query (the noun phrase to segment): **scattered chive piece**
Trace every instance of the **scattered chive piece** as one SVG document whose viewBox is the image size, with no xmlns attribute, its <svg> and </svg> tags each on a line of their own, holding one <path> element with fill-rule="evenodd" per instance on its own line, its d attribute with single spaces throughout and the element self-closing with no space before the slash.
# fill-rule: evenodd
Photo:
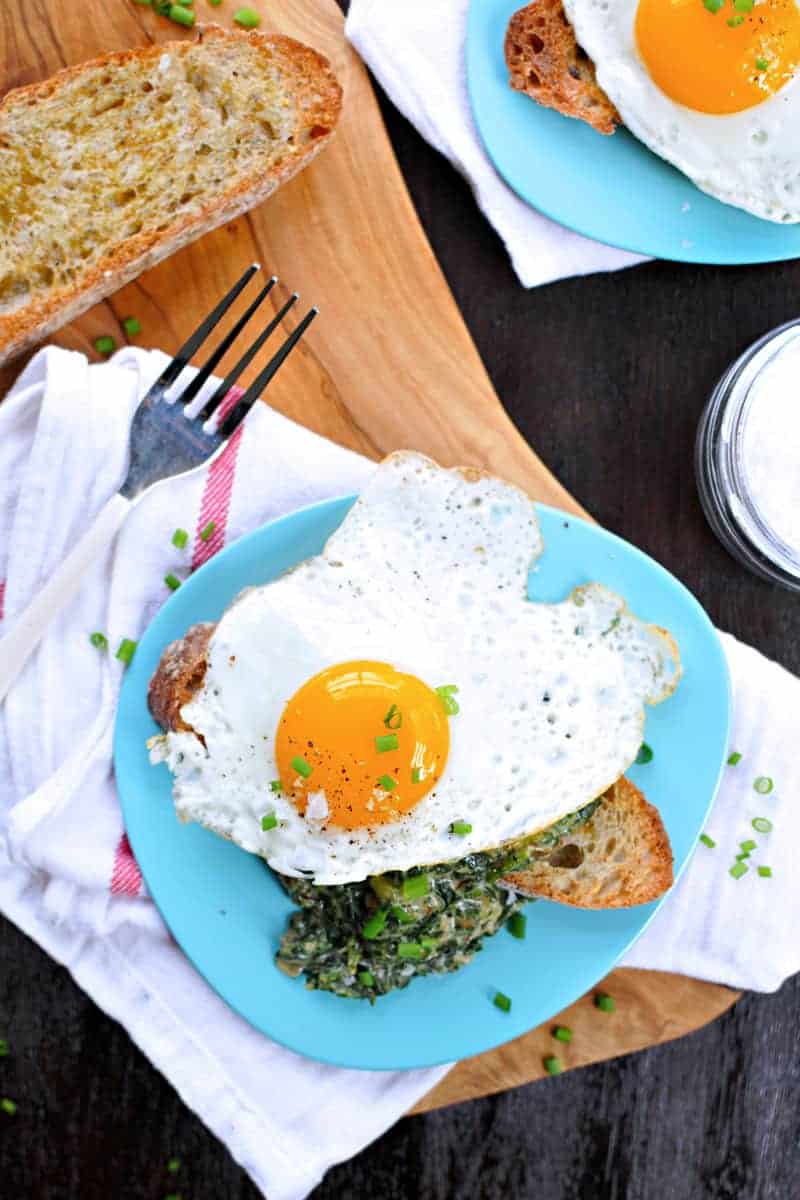
<svg viewBox="0 0 800 1200">
<path fill-rule="evenodd" d="M 654 758 L 654 753 L 651 747 L 646 743 L 642 743 L 636 757 L 635 762 L 640 765 L 649 763 Z"/>
<path fill-rule="evenodd" d="M 558 1025 L 552 1030 L 552 1035 L 555 1039 L 567 1044 L 571 1043 L 573 1036 L 573 1031 L 569 1027 Z"/>
<path fill-rule="evenodd" d="M 374 987 L 374 977 L 370 971 L 366 970 L 363 970 L 357 973 L 357 979 L 364 987 Z"/>
<path fill-rule="evenodd" d="M 414 921 L 414 917 L 401 907 L 396 905 L 391 908 L 392 915 L 402 924 L 412 923 Z"/>
<path fill-rule="evenodd" d="M 258 27 L 261 22 L 261 17 L 254 9 L 245 7 L 238 10 L 234 13 L 233 18 L 234 22 L 243 27 L 250 29 Z"/>
<path fill-rule="evenodd" d="M 90 643 L 95 647 L 99 649 L 107 649 L 108 645 L 108 639 L 102 632 L 96 631 L 89 636 Z"/>
<path fill-rule="evenodd" d="M 181 1194 L 176 1193 L 169 1193 L 163 1200 L 182 1200 Z"/>
<path fill-rule="evenodd" d="M 706 847 L 710 848 L 714 848 L 716 844 L 715 840 L 705 833 L 702 833 L 699 838 L 700 842 L 702 842 Z"/>
<path fill-rule="evenodd" d="M 362 937 L 368 940 L 374 939 L 384 928 L 387 922 L 388 914 L 387 909 L 380 909 L 375 912 L 362 928 Z"/>
<path fill-rule="evenodd" d="M 456 715 L 460 712 L 460 707 L 457 701 L 453 698 L 453 694 L 458 692 L 459 688 L 455 685 L 445 685 L 436 688 L 435 691 L 440 700 L 447 715 Z"/>
<path fill-rule="evenodd" d="M 460 836 L 465 836 L 472 832 L 472 824 L 461 821 L 455 821 L 450 826 L 450 832 L 455 835 Z"/>
<path fill-rule="evenodd" d="M 385 716 L 383 720 L 384 725 L 391 730 L 396 730 L 402 727 L 402 714 L 396 704 L 392 704 Z"/>
<path fill-rule="evenodd" d="M 616 1011 L 616 1003 L 614 999 L 611 995 L 604 993 L 597 993 L 594 998 L 594 1005 L 601 1011 L 608 1013 Z"/>
<path fill-rule="evenodd" d="M 181 582 L 174 574 L 170 573 L 164 577 L 165 584 L 173 591 L 177 590 L 181 586 Z"/>
<path fill-rule="evenodd" d="M 129 665 L 133 658 L 137 647 L 137 642 L 127 638 L 123 638 L 117 650 L 116 655 L 117 659 L 121 660 L 125 665 Z"/>
<path fill-rule="evenodd" d="M 508 1013 L 511 1009 L 512 1002 L 510 998 L 503 993 L 498 991 L 495 994 L 493 1001 L 494 1005 L 504 1012 Z"/>
<path fill-rule="evenodd" d="M 178 1158 L 172 1158 L 168 1160 L 166 1167 L 168 1173 L 174 1175 L 180 1171 L 181 1163 Z"/>
<path fill-rule="evenodd" d="M 734 0 L 733 6 L 736 11 L 742 13 L 748 13 L 752 11 L 754 6 L 754 0 Z"/>
<path fill-rule="evenodd" d="M 98 353 L 107 356 L 113 353 L 116 347 L 116 341 L 111 335 L 104 335 L 95 339 L 94 346 Z"/>
<path fill-rule="evenodd" d="M 549 1075 L 553 1076 L 561 1074 L 563 1070 L 563 1066 L 560 1059 L 556 1056 L 548 1056 L 542 1060 L 544 1068 Z"/>
<path fill-rule="evenodd" d="M 17 1106 L 15 1102 L 9 1098 L 2 1098 L 0 1101 L 0 1109 L 9 1116 L 14 1116 L 17 1111 Z"/>
<path fill-rule="evenodd" d="M 142 6 L 151 6 L 153 0 L 134 0 L 134 2 Z"/>
<path fill-rule="evenodd" d="M 763 57 L 758 57 L 755 61 L 755 66 L 758 71 L 762 72 L 767 70 L 769 64 L 767 59 Z"/>
<path fill-rule="evenodd" d="M 757 832 L 765 834 L 771 832 L 773 829 L 773 824 L 769 819 L 758 816 L 752 819 L 752 826 Z"/>
<path fill-rule="evenodd" d="M 512 915 L 507 923 L 507 927 L 512 936 L 521 940 L 525 939 L 526 934 L 527 916 L 521 912 L 517 912 Z"/>
<path fill-rule="evenodd" d="M 734 879 L 740 879 L 749 869 L 745 862 L 740 860 L 735 862 L 733 866 L 730 868 L 729 873 Z"/>
<path fill-rule="evenodd" d="M 767 866 L 759 866 L 757 869 L 758 875 L 765 878 L 769 878 L 772 877 L 772 871 L 771 867 Z"/>
<path fill-rule="evenodd" d="M 703 0 L 704 6 L 707 10 L 713 14 L 716 14 L 723 6 L 725 0 Z"/>
<path fill-rule="evenodd" d="M 744 16 L 739 14 L 727 19 L 727 23 L 729 27 L 735 28 L 741 25 L 744 21 Z"/>
<path fill-rule="evenodd" d="M 397 781 L 392 777 L 386 774 L 379 778 L 377 782 L 379 787 L 385 791 L 392 792 L 397 786 Z"/>
<path fill-rule="evenodd" d="M 128 336 L 135 336 L 141 332 L 141 324 L 137 318 L 132 316 L 123 320 L 123 327 Z"/>
<path fill-rule="evenodd" d="M 290 765 L 302 778 L 306 779 L 311 776 L 313 769 L 304 757 L 298 755 L 292 758 Z"/>
<path fill-rule="evenodd" d="M 425 949 L 430 950 L 435 949 L 438 944 L 437 939 L 432 937 L 420 937 L 420 943 Z"/>
<path fill-rule="evenodd" d="M 411 773 L 411 780 L 413 784 L 417 784 L 421 782 L 421 770 L 417 767 L 413 767 Z"/>
<path fill-rule="evenodd" d="M 176 3 L 182 6 L 187 7 L 192 7 L 194 0 L 175 0 Z"/>
<path fill-rule="evenodd" d="M 750 851 L 743 851 L 735 856 L 737 862 L 744 861 L 750 857 Z"/>
<path fill-rule="evenodd" d="M 169 9 L 168 14 L 170 20 L 188 27 L 194 26 L 196 19 L 195 13 L 191 9 L 184 7 L 180 4 L 172 4 Z"/>
<path fill-rule="evenodd" d="M 208 3 L 213 6 L 216 7 L 220 6 L 222 4 L 222 0 L 208 0 Z"/>
<path fill-rule="evenodd" d="M 397 955 L 402 958 L 418 960 L 424 956 L 424 950 L 421 944 L 413 942 L 400 942 L 397 947 Z"/>
<path fill-rule="evenodd" d="M 262 817 L 261 824 L 262 831 L 266 832 L 274 828 L 278 825 L 278 819 L 274 811 L 266 814 Z"/>
<path fill-rule="evenodd" d="M 765 795 L 773 791 L 774 784 L 772 778 L 767 776 L 758 776 L 755 780 L 753 785 L 754 789 L 758 794 Z"/>
<path fill-rule="evenodd" d="M 185 548 L 188 542 L 188 532 L 181 528 L 176 528 L 172 536 L 172 544 L 177 548 L 181 550 Z"/>
<path fill-rule="evenodd" d="M 741 753 L 737 752 L 732 752 L 729 756 L 727 760 L 727 764 L 731 766 L 735 766 L 740 762 L 742 757 Z"/>
<path fill-rule="evenodd" d="M 0 1039 L 0 1057 L 7 1057 L 9 1053 L 9 1047 L 8 1043 L 6 1039 Z"/>
<path fill-rule="evenodd" d="M 375 738 L 375 742 L 376 750 L 380 753 L 398 749 L 399 743 L 397 735 L 394 733 L 384 735 L 380 735 Z"/>
<path fill-rule="evenodd" d="M 216 526 L 215 521 L 212 520 L 201 530 L 199 536 L 202 541 L 207 542 L 213 534 Z"/>
<path fill-rule="evenodd" d="M 282 790 L 282 785 L 280 779 L 270 781 L 270 788 L 273 793 L 280 793 Z"/>
<path fill-rule="evenodd" d="M 403 880 L 402 891 L 404 898 L 409 899 L 417 899 L 427 894 L 429 890 L 429 877 L 425 874 L 420 874 L 407 877 Z"/>
<path fill-rule="evenodd" d="M 744 852 L 749 853 L 757 847 L 757 843 L 751 839 L 740 842 L 740 849 Z"/>
</svg>

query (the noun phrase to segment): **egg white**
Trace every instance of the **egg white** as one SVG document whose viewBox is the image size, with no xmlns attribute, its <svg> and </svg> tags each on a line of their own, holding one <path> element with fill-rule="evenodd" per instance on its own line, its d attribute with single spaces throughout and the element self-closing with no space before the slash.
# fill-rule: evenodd
<svg viewBox="0 0 800 1200">
<path fill-rule="evenodd" d="M 758 105 L 738 113 L 717 115 L 694 111 L 669 98 L 655 85 L 638 53 L 634 27 L 639 0 L 564 0 L 564 8 L 581 46 L 594 62 L 598 82 L 617 108 L 627 129 L 659 156 L 673 164 L 705 192 L 763 218 L 780 223 L 800 222 L 800 84 L 797 76 Z"/>
<path fill-rule="evenodd" d="M 263 857 L 278 871 L 329 885 L 456 858 L 541 829 L 602 793 L 633 762 L 642 740 L 644 704 L 658 702 L 675 686 L 680 670 L 672 640 L 628 613 L 621 599 L 595 583 L 578 590 L 559 605 L 532 603 L 526 599 L 528 568 L 542 548 L 533 503 L 517 489 L 493 479 L 443 470 L 420 456 L 405 453 L 386 459 L 324 551 L 272 584 L 246 592 L 225 614 L 211 639 L 205 683 L 181 714 L 206 743 L 187 732 L 167 734 L 155 753 L 174 771 L 174 799 L 180 818 L 197 821 Z M 400 820 L 369 829 L 345 830 L 326 823 L 322 802 L 316 819 L 301 816 L 286 796 L 270 792 L 269 781 L 277 776 L 273 743 L 284 704 L 305 681 L 330 665 L 356 659 L 385 661 L 435 686 L 457 683 L 460 713 L 450 718 L 451 753 L 438 787 Z M 470 822 L 472 833 L 459 838 L 448 831 L 452 821 Z M 272 810 L 278 826 L 264 833 L 260 818 Z"/>
</svg>

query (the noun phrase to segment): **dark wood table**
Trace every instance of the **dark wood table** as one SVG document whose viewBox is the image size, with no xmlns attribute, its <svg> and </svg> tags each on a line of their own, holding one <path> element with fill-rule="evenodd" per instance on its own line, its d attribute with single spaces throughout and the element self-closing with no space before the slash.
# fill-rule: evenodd
<svg viewBox="0 0 800 1200">
<path fill-rule="evenodd" d="M 728 270 L 657 263 L 526 292 L 517 284 L 499 239 L 481 217 L 465 184 L 387 104 L 385 118 L 422 220 L 492 377 L 512 417 L 572 493 L 604 524 L 657 557 L 692 589 L 717 623 L 796 671 L 800 670 L 800 610 L 797 599 L 747 575 L 716 543 L 700 512 L 692 472 L 694 428 L 710 388 L 728 361 L 764 330 L 799 314 L 800 263 Z M 489 1098 L 401 1122 L 354 1160 L 331 1171 L 313 1200 L 529 1200 L 789 1200 L 800 1193 L 800 979 L 793 979 L 776 995 L 747 995 L 717 1023 L 681 1041 Z M 139 1053 L 119 1026 L 104 1016 L 40 950 L 9 924 L 0 921 L 0 1036 L 9 1038 L 14 1054 L 3 1062 L 1 1092 L 18 1101 L 18 1115 L 0 1120 L 0 1199 L 9 1200 L 160 1200 L 176 1190 L 184 1200 L 256 1200 L 259 1195 L 225 1151 Z M 175 1153 L 185 1165 L 176 1181 L 166 1175 L 163 1164 Z"/>
</svg>

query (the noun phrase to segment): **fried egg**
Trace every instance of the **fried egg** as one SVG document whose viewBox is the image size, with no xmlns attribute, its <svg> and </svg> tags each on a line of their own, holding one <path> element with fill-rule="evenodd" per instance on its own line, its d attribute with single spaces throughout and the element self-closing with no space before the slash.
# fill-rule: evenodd
<svg viewBox="0 0 800 1200">
<path fill-rule="evenodd" d="M 557 605 L 527 600 L 528 571 L 543 548 L 533 502 L 515 487 L 478 472 L 447 470 L 416 454 L 403 451 L 383 461 L 323 552 L 266 586 L 248 590 L 225 612 L 210 641 L 204 682 L 181 713 L 194 732 L 173 732 L 158 740 L 153 756 L 172 769 L 177 815 L 200 823 L 264 858 L 278 872 L 324 884 L 355 882 L 368 876 L 456 859 L 542 829 L 600 795 L 633 761 L 643 739 L 644 705 L 660 702 L 676 685 L 681 668 L 670 636 L 629 614 L 622 599 L 596 583 L 579 588 Z"/>
<path fill-rule="evenodd" d="M 775 222 L 800 222 L 800 18 L 797 0 L 613 0 L 563 0 L 579 43 L 595 64 L 598 82 L 617 108 L 627 128 L 649 148 L 684 172 L 702 191 Z"/>
</svg>

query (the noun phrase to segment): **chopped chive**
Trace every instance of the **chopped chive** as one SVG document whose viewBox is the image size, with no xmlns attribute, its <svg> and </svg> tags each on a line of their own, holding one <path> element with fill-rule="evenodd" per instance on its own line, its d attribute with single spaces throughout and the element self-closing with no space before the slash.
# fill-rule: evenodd
<svg viewBox="0 0 800 1200">
<path fill-rule="evenodd" d="M 376 750 L 380 753 L 398 749 L 399 743 L 397 735 L 394 733 L 384 735 L 380 735 L 375 738 L 375 742 Z"/>
<path fill-rule="evenodd" d="M 15 1102 L 8 1097 L 0 1099 L 0 1109 L 9 1116 L 14 1116 L 17 1111 L 17 1106 Z"/>
<path fill-rule="evenodd" d="M 767 59 L 763 57 L 758 57 L 755 61 L 756 69 L 760 72 L 767 71 L 769 64 Z"/>
<path fill-rule="evenodd" d="M 374 977 L 369 970 L 363 970 L 357 973 L 357 981 L 366 987 L 374 987 Z"/>
<path fill-rule="evenodd" d="M 282 785 L 280 779 L 270 781 L 270 790 L 274 793 L 280 793 L 282 790 Z"/>
<path fill-rule="evenodd" d="M 730 869 L 729 874 L 735 879 L 740 879 L 749 869 L 745 862 L 738 859 Z"/>
<path fill-rule="evenodd" d="M 556 1056 L 546 1056 L 542 1061 L 545 1070 L 550 1076 L 555 1076 L 561 1074 L 563 1070 L 563 1066 L 561 1060 Z"/>
<path fill-rule="evenodd" d="M 104 335 L 95 339 L 94 346 L 97 352 L 102 355 L 107 356 L 113 353 L 116 347 L 116 341 L 111 335 Z"/>
<path fill-rule="evenodd" d="M 402 958 L 418 960 L 424 956 L 424 949 L 421 944 L 414 942 L 400 942 L 397 947 L 397 955 Z"/>
<path fill-rule="evenodd" d="M 743 851 L 735 856 L 737 862 L 744 861 L 750 857 L 750 851 Z"/>
<path fill-rule="evenodd" d="M 207 542 L 212 536 L 216 527 L 216 523 L 212 520 L 200 531 L 199 536 L 202 541 Z"/>
<path fill-rule="evenodd" d="M 420 943 L 425 949 L 429 950 L 436 949 L 439 943 L 436 938 L 430 937 L 420 937 Z"/>
<path fill-rule="evenodd" d="M 208 3 L 212 6 L 217 7 L 221 5 L 222 4 L 222 0 L 208 0 Z"/>
<path fill-rule="evenodd" d="M 278 825 L 278 818 L 274 812 L 271 812 L 264 815 L 261 820 L 261 825 L 262 831 L 266 832 L 274 828 Z"/>
<path fill-rule="evenodd" d="M 738 764 L 742 758 L 742 754 L 738 752 L 732 752 L 729 756 L 727 760 L 727 765 L 734 766 Z"/>
<path fill-rule="evenodd" d="M 313 769 L 312 767 L 303 756 L 298 755 L 292 758 L 290 765 L 302 778 L 306 779 L 311 776 Z"/>
<path fill-rule="evenodd" d="M 6 1039 L 0 1038 L 0 1058 L 9 1056 L 9 1047 L 8 1043 Z"/>
<path fill-rule="evenodd" d="M 635 762 L 640 765 L 649 763 L 654 758 L 654 753 L 651 747 L 646 743 L 642 743 L 636 757 Z"/>
<path fill-rule="evenodd" d="M 507 1013 L 511 1010 L 512 1002 L 510 998 L 503 993 L 498 991 L 495 994 L 493 1002 L 496 1007 Z"/>
<path fill-rule="evenodd" d="M 701 833 L 699 839 L 706 847 L 711 848 L 715 848 L 716 844 L 715 840 L 705 833 Z"/>
<path fill-rule="evenodd" d="M 164 1197 L 164 1200 L 183 1200 L 182 1196 L 178 1193 L 171 1193 Z"/>
<path fill-rule="evenodd" d="M 195 13 L 190 9 L 180 4 L 172 4 L 169 9 L 168 14 L 169 19 L 176 23 L 182 24 L 187 27 L 193 27 L 195 23 L 196 17 Z"/>
<path fill-rule="evenodd" d="M 773 829 L 773 824 L 769 819 L 758 816 L 752 819 L 752 827 L 758 832 L 764 834 L 771 832 Z"/>
<path fill-rule="evenodd" d="M 170 1158 L 166 1165 L 166 1169 L 169 1174 L 174 1175 L 180 1171 L 181 1163 L 178 1158 Z"/>
<path fill-rule="evenodd" d="M 183 550 L 187 545 L 189 536 L 187 531 L 181 528 L 176 528 L 172 536 L 172 544 L 177 548 Z"/>
<path fill-rule="evenodd" d="M 402 714 L 396 704 L 392 704 L 383 719 L 383 724 L 391 730 L 396 730 L 402 727 Z"/>
<path fill-rule="evenodd" d="M 716 14 L 723 6 L 725 0 L 703 0 L 704 6 L 707 10 L 713 14 Z"/>
<path fill-rule="evenodd" d="M 130 664 L 134 656 L 137 646 L 137 642 L 127 638 L 123 638 L 120 643 L 116 653 L 116 658 L 122 661 L 126 665 Z"/>
<path fill-rule="evenodd" d="M 391 907 L 391 913 L 399 923 L 404 924 L 413 923 L 415 919 L 412 915 L 408 913 L 400 906 L 396 905 Z"/>
<path fill-rule="evenodd" d="M 772 871 L 771 867 L 767 866 L 759 866 L 757 869 L 758 875 L 765 878 L 769 878 L 772 877 Z"/>
<path fill-rule="evenodd" d="M 389 792 L 393 791 L 397 786 L 397 781 L 391 776 L 386 774 L 379 777 L 377 782 L 379 787 L 383 790 Z"/>
<path fill-rule="evenodd" d="M 374 939 L 385 927 L 388 917 L 388 913 L 386 909 L 378 909 L 362 928 L 362 938 L 369 940 Z"/>
<path fill-rule="evenodd" d="M 609 1013 L 616 1011 L 616 1003 L 614 999 L 611 995 L 604 993 L 597 993 L 594 998 L 594 1005 L 601 1011 Z"/>
<path fill-rule="evenodd" d="M 89 635 L 90 644 L 99 649 L 108 649 L 108 639 L 102 632 L 96 631 Z"/>
<path fill-rule="evenodd" d="M 132 317 L 125 318 L 122 323 L 126 333 L 129 336 L 135 336 L 141 332 L 141 325 L 137 317 Z"/>
<path fill-rule="evenodd" d="M 749 853 L 757 847 L 757 843 L 751 839 L 740 842 L 740 849 L 744 852 Z"/>
<path fill-rule="evenodd" d="M 427 874 L 410 875 L 403 880 L 402 891 L 404 898 L 409 899 L 416 899 L 420 898 L 428 893 L 430 884 Z"/>
<path fill-rule="evenodd" d="M 527 916 L 521 912 L 516 912 L 511 916 L 507 922 L 507 927 L 512 936 L 521 940 L 525 939 L 526 934 Z"/>
<path fill-rule="evenodd" d="M 460 707 L 457 701 L 453 698 L 453 694 L 459 691 L 458 685 L 445 685 L 436 688 L 435 691 L 447 715 L 456 715 L 460 712 Z"/>
<path fill-rule="evenodd" d="M 558 1025 L 552 1029 L 552 1035 L 555 1039 L 567 1044 L 571 1043 L 573 1036 L 573 1031 L 569 1027 Z"/>
<path fill-rule="evenodd" d="M 744 15 L 736 15 L 732 17 L 727 19 L 727 25 L 733 28 L 740 26 L 744 21 Z"/>
<path fill-rule="evenodd" d="M 419 784 L 421 781 L 421 769 L 417 767 L 413 767 L 411 771 L 411 778 L 412 784 Z"/>
<path fill-rule="evenodd" d="M 175 591 L 181 586 L 181 582 L 173 573 L 169 573 L 164 577 L 164 581 L 170 590 Z"/>
<path fill-rule="evenodd" d="M 456 821 L 450 824 L 450 833 L 459 836 L 465 836 L 472 832 L 472 824 L 463 821 Z"/>
<path fill-rule="evenodd" d="M 250 29 L 258 27 L 261 22 L 261 18 L 259 14 L 251 8 L 247 7 L 238 10 L 234 13 L 233 18 L 234 22 L 243 27 Z"/>
<path fill-rule="evenodd" d="M 754 6 L 754 0 L 733 0 L 733 6 L 736 11 L 742 13 L 748 13 L 752 11 Z"/>
<path fill-rule="evenodd" d="M 774 784 L 772 778 L 767 776 L 760 776 L 755 779 L 753 786 L 754 790 L 759 794 L 764 795 L 771 793 L 774 787 Z"/>
</svg>

